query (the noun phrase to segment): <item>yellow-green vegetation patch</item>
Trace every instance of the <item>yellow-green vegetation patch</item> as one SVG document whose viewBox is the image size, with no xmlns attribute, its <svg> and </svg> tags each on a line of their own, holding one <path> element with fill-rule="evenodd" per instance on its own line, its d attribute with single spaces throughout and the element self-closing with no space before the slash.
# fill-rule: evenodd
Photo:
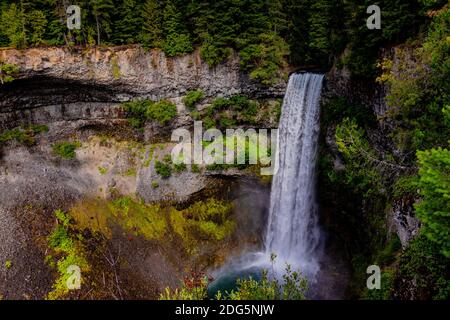
<svg viewBox="0 0 450 320">
<path fill-rule="evenodd" d="M 12 261 L 11 260 L 7 260 L 5 263 L 5 265 L 4 265 L 6 269 L 11 269 L 12 265 Z"/>
<path fill-rule="evenodd" d="M 170 222 L 173 230 L 183 241 L 186 249 L 191 252 L 203 241 L 214 242 L 221 241 L 234 232 L 236 226 L 235 222 L 232 218 L 233 204 L 211 198 L 205 201 L 197 202 L 183 210 L 179 210 L 172 208 L 170 212 Z"/>
<path fill-rule="evenodd" d="M 99 232 L 107 237 L 111 237 L 111 224 L 116 223 L 126 230 L 136 235 L 141 235 L 148 239 L 158 239 L 162 238 L 166 230 L 166 219 L 164 213 L 164 209 L 159 205 L 147 205 L 130 197 L 121 197 L 113 201 L 99 200 L 89 200 L 81 202 L 75 206 L 70 210 L 70 214 L 77 223 L 78 227 L 82 229 L 89 229 L 94 232 Z"/>
<path fill-rule="evenodd" d="M 52 267 L 56 267 L 59 275 L 52 286 L 53 290 L 47 294 L 47 299 L 52 300 L 64 299 L 70 292 L 69 285 L 70 278 L 73 274 L 73 268 L 79 268 L 81 274 L 86 273 L 90 271 L 90 267 L 86 258 L 85 250 L 82 243 L 82 238 L 81 234 L 77 233 L 71 224 L 70 218 L 61 210 L 56 210 L 55 214 L 58 223 L 48 238 L 48 244 L 55 254 L 56 262 L 51 254 L 46 257 L 46 262 Z M 81 278 L 80 283 L 82 282 L 83 278 Z"/>
<path fill-rule="evenodd" d="M 64 159 L 74 159 L 76 156 L 76 149 L 81 147 L 82 146 L 81 142 L 77 141 L 73 142 L 65 141 L 64 142 L 60 142 L 53 145 L 52 144 L 53 153 L 57 155 Z"/>
<path fill-rule="evenodd" d="M 137 172 L 136 168 L 130 168 L 126 170 L 123 174 L 124 176 L 131 177 L 136 177 L 137 173 Z"/>
<path fill-rule="evenodd" d="M 120 67 L 119 65 L 117 56 L 113 56 L 111 60 L 112 69 L 114 78 L 116 79 L 120 79 L 121 76 Z"/>
<path fill-rule="evenodd" d="M 98 169 L 100 174 L 103 175 L 107 173 L 108 171 L 109 170 L 105 167 L 99 167 Z"/>
<path fill-rule="evenodd" d="M 88 229 L 94 232 L 98 232 L 110 238 L 112 234 L 111 226 L 115 224 L 120 226 L 129 233 L 151 240 L 162 241 L 167 235 L 171 239 L 180 237 L 187 252 L 194 253 L 203 242 L 215 243 L 223 240 L 235 231 L 235 222 L 232 217 L 233 204 L 225 201 L 210 199 L 196 203 L 185 209 L 179 210 L 174 207 L 157 204 L 147 204 L 129 197 L 121 197 L 115 200 L 109 201 L 101 199 L 87 200 L 79 203 L 70 210 L 70 215 L 75 221 L 79 229 Z"/>
<path fill-rule="evenodd" d="M 5 143 L 9 141 L 15 140 L 23 144 L 30 146 L 35 144 L 36 142 L 35 136 L 40 133 L 48 132 L 48 127 L 44 125 L 29 125 L 31 126 L 17 128 L 9 130 L 7 130 L 0 134 L 0 145 Z"/>
</svg>

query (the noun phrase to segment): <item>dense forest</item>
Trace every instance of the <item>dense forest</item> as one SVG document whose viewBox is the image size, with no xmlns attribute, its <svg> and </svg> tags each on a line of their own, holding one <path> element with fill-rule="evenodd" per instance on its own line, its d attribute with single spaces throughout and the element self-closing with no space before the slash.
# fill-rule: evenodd
<svg viewBox="0 0 450 320">
<path fill-rule="evenodd" d="M 351 49 L 344 62 L 357 75 L 370 78 L 375 72 L 375 62 L 380 44 L 397 43 L 418 32 L 428 10 L 441 5 L 446 1 L 434 0 L 388 0 L 376 1 L 383 11 L 382 20 L 383 26 L 381 30 L 368 30 L 366 26 L 367 8 L 374 1 L 290 0 L 262 1 L 258 0 L 185 1 L 179 0 L 127 0 L 123 1 L 113 0 L 75 1 L 69 2 L 81 7 L 82 22 L 80 30 L 69 31 L 66 27 L 66 8 L 69 3 L 65 0 L 12 1 L 2 0 L 0 4 L 0 46 L 14 46 L 20 48 L 47 45 L 116 45 L 139 43 L 148 48 L 160 48 L 171 56 L 180 55 L 193 51 L 195 47 L 200 47 L 202 58 L 212 66 L 223 61 L 231 54 L 231 48 L 239 52 L 242 68 L 251 72 L 252 77 L 270 84 L 279 71 L 288 63 L 295 65 L 312 65 L 324 68 L 332 64 L 345 48 Z"/>
</svg>

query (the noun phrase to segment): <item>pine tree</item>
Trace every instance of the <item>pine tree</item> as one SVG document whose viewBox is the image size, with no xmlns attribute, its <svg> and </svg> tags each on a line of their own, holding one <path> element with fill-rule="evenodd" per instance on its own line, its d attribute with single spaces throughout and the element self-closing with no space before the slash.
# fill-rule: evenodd
<svg viewBox="0 0 450 320">
<path fill-rule="evenodd" d="M 24 11 L 21 3 L 17 4 L 13 3 L 7 7 L 1 14 L 0 19 L 0 33 L 5 34 L 9 41 L 8 45 L 10 45 L 18 48 L 22 48 L 26 46 L 26 39 L 25 16 Z"/>
<path fill-rule="evenodd" d="M 417 216 L 423 224 L 422 231 L 426 237 L 440 246 L 442 252 L 446 257 L 450 258 L 450 167 L 450 150 L 439 148 L 417 153 L 420 166 L 419 172 L 420 178 L 419 183 L 420 193 L 423 197 L 422 201 L 415 206 Z"/>
<path fill-rule="evenodd" d="M 285 3 L 281 0 L 272 0 L 268 2 L 268 16 L 270 20 L 271 30 L 276 33 L 280 35 L 284 33 L 287 30 L 288 24 L 286 11 L 285 13 L 284 8 Z"/>
<path fill-rule="evenodd" d="M 26 15 L 27 20 L 28 40 L 29 43 L 36 46 L 42 44 L 44 41 L 44 36 L 47 24 L 47 20 L 45 15 L 42 11 L 38 10 L 34 10 Z"/>
<path fill-rule="evenodd" d="M 163 18 L 163 29 L 165 36 L 163 48 L 166 54 L 170 56 L 174 56 L 188 53 L 193 50 L 193 45 L 188 32 L 182 22 L 182 14 L 180 10 L 177 10 L 177 8 L 172 0 L 168 0 L 164 9 Z"/>
<path fill-rule="evenodd" d="M 141 7 L 137 5 L 136 0 L 122 0 L 116 8 L 116 13 L 115 17 L 113 35 L 112 39 L 114 43 L 121 44 L 129 44 L 137 42 L 141 27 L 142 23 L 142 19 L 140 15 Z"/>
<path fill-rule="evenodd" d="M 332 10 L 332 6 L 329 0 L 318 0 L 312 2 L 311 8 L 312 12 L 309 21 L 309 40 L 310 38 L 309 46 L 311 49 L 312 53 L 309 59 L 312 60 L 317 60 L 324 64 L 328 64 L 329 55 L 331 51 L 330 28 L 331 30 L 330 15 Z"/>
<path fill-rule="evenodd" d="M 95 19 L 96 30 L 97 40 L 97 45 L 101 45 L 101 41 L 102 33 L 109 37 L 111 33 L 111 15 L 114 9 L 114 5 L 112 0 L 94 0 L 91 2 L 92 8 L 92 13 Z"/>
<path fill-rule="evenodd" d="M 144 5 L 142 9 L 142 16 L 143 22 L 141 36 L 140 35 L 141 40 L 145 46 L 153 48 L 162 46 L 163 37 L 162 24 L 162 18 L 161 7 L 160 3 L 156 0 L 147 0 Z"/>
</svg>

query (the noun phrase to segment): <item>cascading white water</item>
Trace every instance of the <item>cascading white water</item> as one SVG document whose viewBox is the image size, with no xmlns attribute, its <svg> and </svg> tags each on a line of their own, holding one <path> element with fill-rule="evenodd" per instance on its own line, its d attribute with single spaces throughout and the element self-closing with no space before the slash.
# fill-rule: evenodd
<svg viewBox="0 0 450 320">
<path fill-rule="evenodd" d="M 316 195 L 316 162 L 320 125 L 319 121 L 320 113 L 319 103 L 323 79 L 324 75 L 305 73 L 303 74 L 293 74 L 290 78 L 284 100 L 279 130 L 279 141 L 278 146 L 279 168 L 273 179 L 271 195 L 270 211 L 265 242 L 266 256 L 276 253 L 278 263 L 288 263 L 310 276 L 314 276 L 318 269 L 318 260 L 321 249 L 321 233 L 318 225 Z"/>
<path fill-rule="evenodd" d="M 214 277 L 221 279 L 212 288 L 220 288 L 221 284 L 243 276 L 253 275 L 263 269 L 275 271 L 274 277 L 281 277 L 284 273 L 287 262 L 295 272 L 299 270 L 313 283 L 317 282 L 316 276 L 319 269 L 319 260 L 322 256 L 322 247 L 321 232 L 318 224 L 316 196 L 316 160 L 320 127 L 320 110 L 319 105 L 323 76 L 318 74 L 305 73 L 295 74 L 290 77 L 283 104 L 279 130 L 278 153 L 278 168 L 272 183 L 270 210 L 264 249 L 258 252 L 250 252 L 232 260 L 226 265 L 213 273 Z M 271 254 L 277 255 L 275 262 L 271 261 Z"/>
</svg>

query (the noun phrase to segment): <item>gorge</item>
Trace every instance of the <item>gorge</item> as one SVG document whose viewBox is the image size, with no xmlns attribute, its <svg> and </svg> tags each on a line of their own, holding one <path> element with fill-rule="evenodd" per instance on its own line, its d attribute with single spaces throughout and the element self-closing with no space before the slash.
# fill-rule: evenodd
<svg viewBox="0 0 450 320">
<path fill-rule="evenodd" d="M 35 44 L 28 48 L 0 48 L 0 277 L 0 299 L 174 299 L 179 298 L 206 299 L 206 287 L 221 279 L 236 289 L 236 278 L 251 275 L 264 280 L 261 269 L 277 273 L 282 282 L 287 262 L 302 274 L 296 280 L 301 291 L 287 299 L 445 299 L 448 295 L 448 243 L 445 239 L 448 186 L 448 64 L 440 62 L 448 60 L 448 7 L 428 13 L 432 24 L 423 26 L 428 31 L 411 42 L 370 42 L 371 47 L 348 42 L 345 50 L 338 45 L 342 30 L 333 30 L 334 55 L 327 52 L 312 26 L 307 40 L 298 36 L 301 30 L 291 30 L 303 44 L 299 46 L 282 31 L 232 37 L 233 44 L 216 47 L 200 36 L 191 38 L 202 42 L 183 53 L 172 52 L 179 46 L 154 47 L 132 44 L 113 46 L 72 43 L 56 46 Z M 208 129 L 280 128 L 279 170 L 273 178 L 261 175 L 261 164 L 251 166 L 236 164 L 203 165 L 174 163 L 170 156 L 174 144 L 169 137 L 175 129 L 192 130 L 193 121 L 202 121 Z M 74 264 L 81 268 L 82 290 L 67 290 L 65 267 Z M 380 265 L 382 285 L 378 291 L 366 289 L 367 265 Z M 18 70 L 3 84 L 4 70 Z M 256 291 L 264 281 L 244 282 Z M 9 45 L 8 40 L 0 27 L 0 43 Z M 283 39 L 290 41 L 292 56 L 285 49 Z M 5 7 L 15 9 L 8 1 L 1 1 Z M 87 32 L 74 41 L 84 41 Z M 348 34 L 348 41 L 354 41 L 354 34 Z M 279 293 L 270 299 L 283 299 Z M 436 223 L 434 213 L 442 215 Z M 318 17 L 311 12 L 311 21 Z"/>
</svg>

